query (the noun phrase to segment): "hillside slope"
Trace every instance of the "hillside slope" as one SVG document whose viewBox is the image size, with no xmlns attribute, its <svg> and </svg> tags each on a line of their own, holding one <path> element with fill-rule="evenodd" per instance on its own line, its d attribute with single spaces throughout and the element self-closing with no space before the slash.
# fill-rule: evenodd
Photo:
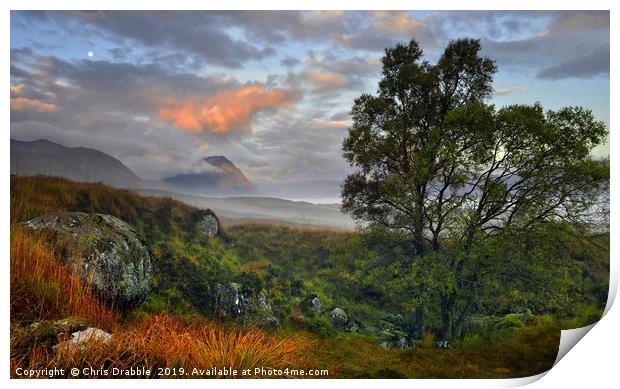
<svg viewBox="0 0 620 389">
<path fill-rule="evenodd" d="M 121 162 L 115 158 L 98 150 L 82 147 L 71 148 L 47 140 L 27 141 L 11 140 L 10 150 L 11 168 L 11 175 L 28 176 L 40 175 L 61 177 L 80 182 L 101 182 L 115 187 L 126 188 L 137 188 L 143 185 L 143 181 Z"/>
<path fill-rule="evenodd" d="M 19 366 L 42 367 L 76 362 L 59 359 L 40 350 L 34 353 L 30 343 L 21 343 L 31 323 L 42 318 L 54 320 L 81 313 L 85 308 L 94 307 L 87 318 L 116 335 L 115 349 L 95 350 L 80 357 L 84 366 L 110 363 L 114 366 L 129 366 L 145 358 L 159 366 L 207 366 L 210 360 L 197 362 L 189 358 L 211 347 L 212 341 L 203 342 L 205 331 L 216 328 L 217 338 L 228 345 L 236 345 L 230 359 L 247 349 L 244 343 L 249 336 L 256 340 L 251 348 L 271 357 L 279 336 L 289 336 L 289 346 L 274 356 L 286 366 L 299 366 L 299 348 L 294 341 L 300 335 L 311 338 L 316 346 L 304 353 L 314 368 L 329 368 L 331 377 L 513 377 L 537 374 L 551 367 L 556 355 L 560 328 L 582 326 L 598 319 L 607 297 L 609 234 L 578 237 L 548 230 L 539 237 L 550 244 L 544 250 L 552 260 L 541 264 L 510 257 L 513 242 L 502 242 L 502 261 L 493 261 L 500 275 L 508 268 L 522 269 L 530 264 L 535 267 L 523 281 L 508 283 L 503 279 L 488 276 L 479 287 L 484 309 L 475 318 L 484 325 L 463 340 L 455 340 L 452 349 L 433 348 L 433 335 L 439 327 L 431 321 L 426 334 L 416 333 L 411 294 L 421 287 L 413 283 L 405 265 L 410 258 L 405 247 L 393 244 L 380 235 L 253 224 L 228 227 L 216 238 L 205 238 L 196 229 L 196 217 L 205 211 L 171 199 L 140 196 L 135 192 L 47 177 L 11 177 L 11 266 L 12 368 Z M 110 214 L 128 222 L 144 238 L 154 265 L 154 275 L 150 296 L 130 317 L 107 320 L 106 313 L 90 300 L 64 307 L 58 315 L 41 317 L 41 307 L 62 302 L 71 291 L 52 277 L 62 271 L 34 271 L 27 255 L 42 257 L 53 243 L 32 241 L 33 237 L 22 233 L 18 223 L 53 211 L 78 211 Z M 241 291 L 260 290 L 277 318 L 282 332 L 231 332 L 211 323 L 224 319 L 214 314 L 214 295 L 219 285 L 236 283 Z M 415 348 L 385 350 L 379 346 L 394 336 L 405 336 L 418 344 Z M 349 328 L 338 327 L 330 322 L 329 314 L 337 306 L 348 314 Z M 530 308 L 533 313 L 515 314 L 514 303 Z M 312 302 L 316 296 L 326 312 L 317 315 Z M 44 268 L 53 268 L 54 259 L 49 257 Z M 187 339 L 186 343 L 175 343 L 179 338 Z"/>
</svg>

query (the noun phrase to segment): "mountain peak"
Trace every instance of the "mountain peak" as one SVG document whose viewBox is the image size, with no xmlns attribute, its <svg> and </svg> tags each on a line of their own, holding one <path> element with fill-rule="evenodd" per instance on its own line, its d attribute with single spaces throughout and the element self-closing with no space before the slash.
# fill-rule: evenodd
<svg viewBox="0 0 620 389">
<path fill-rule="evenodd" d="M 170 177 L 164 178 L 163 181 L 173 186 L 172 189 L 179 190 L 178 189 L 200 194 L 228 194 L 232 193 L 241 194 L 251 194 L 256 192 L 256 187 L 240 169 L 226 157 L 221 155 L 203 157 L 203 161 L 217 169 L 217 172 L 212 169 L 206 170 L 198 173 L 182 174 Z"/>
<path fill-rule="evenodd" d="M 209 156 L 202 159 L 211 165 L 218 167 L 222 167 L 224 165 L 230 165 L 235 166 L 231 161 L 224 156 L 219 155 L 217 156 Z"/>
</svg>

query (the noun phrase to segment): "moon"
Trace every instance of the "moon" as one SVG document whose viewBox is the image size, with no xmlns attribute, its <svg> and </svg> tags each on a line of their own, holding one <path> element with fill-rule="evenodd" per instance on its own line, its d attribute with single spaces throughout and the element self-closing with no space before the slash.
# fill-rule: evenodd
<svg viewBox="0 0 620 389">
<path fill-rule="evenodd" d="M 92 58 L 94 55 L 95 54 L 94 51 L 90 50 L 92 51 L 88 51 L 87 55 Z"/>
</svg>

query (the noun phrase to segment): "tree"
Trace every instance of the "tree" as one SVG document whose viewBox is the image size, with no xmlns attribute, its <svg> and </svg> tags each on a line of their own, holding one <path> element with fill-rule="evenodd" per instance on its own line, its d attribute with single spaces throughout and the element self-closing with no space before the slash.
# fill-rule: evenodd
<svg viewBox="0 0 620 389">
<path fill-rule="evenodd" d="M 455 278 L 454 286 L 446 289 L 441 298 L 444 337 L 451 337 L 459 333 L 464 319 L 472 308 L 480 263 L 476 258 L 476 245 L 490 236 L 531 229 L 543 223 L 560 219 L 582 223 L 607 185 L 609 174 L 608 162 L 591 159 L 590 151 L 605 140 L 607 132 L 605 124 L 595 120 L 590 110 L 577 107 L 545 112 L 540 104 L 507 106 L 498 110 L 485 101 L 491 96 L 493 76 L 497 69 L 494 61 L 480 55 L 479 40 L 460 39 L 449 43 L 435 66 L 423 60 L 423 53 L 415 40 L 386 49 L 382 59 L 383 69 L 377 95 L 364 94 L 355 100 L 352 110 L 353 123 L 343 144 L 344 157 L 356 170 L 347 177 L 342 188 L 343 208 L 357 218 L 410 237 L 414 249 L 410 261 L 424 255 L 437 255 L 443 251 L 446 241 L 451 243 L 451 255 L 446 266 Z M 461 254 L 453 254 L 456 246 Z"/>
</svg>

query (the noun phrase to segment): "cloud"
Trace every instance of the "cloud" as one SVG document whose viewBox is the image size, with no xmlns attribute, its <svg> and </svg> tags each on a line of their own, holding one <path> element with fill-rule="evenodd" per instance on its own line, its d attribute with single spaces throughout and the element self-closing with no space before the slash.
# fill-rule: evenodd
<svg viewBox="0 0 620 389">
<path fill-rule="evenodd" d="M 293 67 L 298 64 L 299 64 L 300 61 L 297 59 L 293 57 L 287 56 L 287 57 L 280 61 L 283 66 L 289 67 Z"/>
<path fill-rule="evenodd" d="M 292 104 L 296 98 L 295 94 L 290 91 L 279 89 L 267 90 L 263 84 L 254 84 L 231 90 L 218 91 L 215 95 L 204 98 L 195 97 L 181 100 L 168 97 L 163 99 L 158 108 L 158 114 L 160 118 L 171 122 L 174 127 L 181 130 L 196 133 L 208 132 L 214 134 L 243 133 L 252 132 L 252 119 L 259 112 L 274 111 Z"/>
<path fill-rule="evenodd" d="M 271 80 L 276 80 L 295 89 L 304 90 L 304 98 L 316 97 L 320 99 L 349 98 L 351 94 L 355 95 L 368 92 L 369 78 L 380 74 L 381 62 L 370 56 L 337 56 L 332 50 L 311 50 L 299 60 L 299 72 L 290 72 L 286 75 L 270 75 Z"/>
<path fill-rule="evenodd" d="M 507 11 L 469 12 L 453 12 L 435 13 L 428 17 L 426 22 L 433 27 L 435 34 L 443 41 L 460 37 L 465 30 L 468 36 L 481 39 L 483 54 L 497 60 L 500 71 L 519 72 L 527 71 L 540 78 L 555 80 L 571 77 L 576 78 L 590 78 L 594 76 L 609 74 L 609 54 L 610 48 L 609 11 Z"/>
<path fill-rule="evenodd" d="M 97 39 L 104 39 L 117 46 L 106 50 L 117 58 L 126 58 L 130 55 L 141 55 L 151 61 L 160 56 L 188 65 L 199 63 L 220 65 L 231 68 L 247 67 L 249 61 L 259 61 L 277 55 L 279 49 L 284 56 L 290 43 L 308 42 L 331 45 L 335 47 L 379 52 L 397 42 L 415 37 L 425 45 L 433 45 L 437 43 L 432 31 L 426 22 L 405 11 L 201 11 L 20 11 L 18 16 L 34 25 L 43 23 L 59 26 L 69 34 L 75 35 L 76 31 L 82 36 Z M 293 64 L 291 60 L 284 59 L 286 64 Z M 140 50 L 140 46 L 153 51 Z"/>
<path fill-rule="evenodd" d="M 227 155 L 255 180 L 296 181 L 302 176 L 309 179 L 340 179 L 350 170 L 340 151 L 351 118 L 349 111 L 354 98 L 363 93 L 374 93 L 381 70 L 380 58 L 385 47 L 415 38 L 425 50 L 425 57 L 433 64 L 449 40 L 464 36 L 481 38 L 484 54 L 499 60 L 501 86 L 495 95 L 515 94 L 535 76 L 550 80 L 571 77 L 599 77 L 608 74 L 609 12 L 436 12 L 414 13 L 406 11 L 374 12 L 349 11 L 329 12 L 311 11 L 99 12 L 13 12 L 11 18 L 25 21 L 11 26 L 12 37 L 31 48 L 14 47 L 11 51 L 11 85 L 11 96 L 57 106 L 55 113 L 31 107 L 11 111 L 11 137 L 27 140 L 46 138 L 71 146 L 93 147 L 116 157 L 144 178 L 155 179 L 188 170 L 207 154 Z M 75 50 L 39 47 L 33 42 L 38 39 L 49 45 L 66 39 Z M 546 104 L 555 104 L 553 88 L 539 98 Z M 97 50 L 98 56 L 85 61 L 82 46 Z M 248 88 L 255 89 L 250 98 L 235 95 Z M 598 104 L 597 100 L 584 98 L 584 104 Z"/>
<path fill-rule="evenodd" d="M 572 77 L 590 77 L 603 67 L 603 75 L 610 66 L 604 62 L 578 62 L 574 53 L 590 53 L 592 41 L 609 47 L 609 11 L 471 11 L 431 12 L 420 16 L 407 11 L 121 11 L 72 12 L 52 11 L 22 11 L 15 14 L 31 24 L 55 25 L 73 35 L 79 34 L 89 39 L 106 39 L 112 48 L 106 49 L 118 60 L 165 64 L 171 68 L 194 69 L 210 64 L 233 68 L 247 67 L 249 62 L 259 62 L 275 56 L 285 67 L 293 67 L 300 60 L 291 56 L 291 47 L 303 43 L 339 51 L 348 51 L 363 55 L 369 54 L 374 58 L 386 47 L 415 38 L 432 57 L 440 52 L 448 41 L 465 35 L 482 39 L 484 53 L 497 59 L 502 69 L 519 70 L 530 69 L 545 76 L 546 68 L 551 73 L 568 74 Z M 563 65 L 580 71 L 563 71 Z M 559 73 L 551 68 L 560 66 Z"/>
<path fill-rule="evenodd" d="M 83 36 L 105 38 L 122 46 L 121 51 L 115 50 L 115 54 L 121 54 L 136 43 L 158 51 L 165 51 L 164 55 L 171 55 L 177 58 L 175 53 L 182 52 L 202 61 L 232 68 L 242 68 L 247 61 L 263 59 L 276 53 L 272 47 L 257 44 L 241 39 L 235 39 L 225 30 L 235 24 L 229 21 L 233 14 L 214 12 L 171 11 L 20 11 L 20 15 L 36 23 L 42 22 L 51 23 L 61 26 L 73 34 L 78 30 Z"/>
<path fill-rule="evenodd" d="M 501 96 L 510 94 L 525 90 L 525 87 L 521 86 L 514 86 L 510 87 L 498 88 L 494 90 L 493 95 L 497 96 Z"/>
<path fill-rule="evenodd" d="M 379 73 L 382 65 L 381 62 L 376 55 L 365 56 L 337 57 L 333 52 L 329 51 L 317 52 L 319 51 L 310 51 L 301 59 L 301 63 L 305 65 L 310 69 L 316 69 L 328 72 L 338 73 L 344 76 L 357 77 L 370 75 Z"/>
<path fill-rule="evenodd" d="M 426 27 L 424 23 L 407 12 L 401 11 L 371 11 L 367 13 L 373 21 L 374 27 L 380 30 L 386 31 L 390 33 L 409 34 L 418 30 L 423 29 Z"/>
<path fill-rule="evenodd" d="M 387 47 L 393 46 L 397 42 L 407 41 L 414 37 L 424 47 L 435 47 L 438 43 L 437 38 L 427 22 L 418 18 L 407 11 L 368 11 L 360 14 L 356 24 L 349 16 L 349 23 L 343 23 L 347 28 L 341 30 L 337 36 L 335 42 L 347 48 L 374 51 L 382 51 Z"/>
<path fill-rule="evenodd" d="M 244 144 L 251 144 L 252 152 L 244 157 L 250 167 L 249 171 L 253 176 L 280 182 L 286 181 L 328 179 L 340 180 L 350 171 L 350 167 L 342 157 L 341 146 L 347 131 L 345 123 L 338 123 L 329 119 L 331 115 L 319 116 L 309 120 L 316 113 L 315 109 L 305 106 L 296 105 L 290 109 L 269 117 L 259 123 L 255 132 L 243 139 Z"/>
<path fill-rule="evenodd" d="M 11 84 L 10 87 L 10 92 L 13 94 L 18 95 L 22 94 L 24 89 L 24 85 L 22 84 Z"/>
<path fill-rule="evenodd" d="M 174 97 L 169 103 L 180 103 L 196 100 L 198 103 L 212 102 L 253 85 L 260 85 L 259 92 L 253 94 L 265 101 L 254 104 L 249 123 L 244 127 L 245 131 L 283 110 L 277 110 L 281 89 L 287 98 L 299 98 L 295 92 L 271 83 L 241 83 L 229 74 L 200 75 L 177 72 L 157 65 L 85 60 L 73 61 L 63 60 L 58 57 L 20 50 L 20 59 L 16 61 L 12 51 L 11 83 L 24 85 L 24 95 L 15 96 L 54 104 L 60 108 L 55 112 L 42 112 L 31 109 L 11 110 L 11 138 L 23 140 L 47 139 L 72 147 L 79 146 L 95 148 L 116 157 L 144 179 L 157 179 L 190 170 L 195 163 L 207 155 L 216 153 L 251 162 L 252 151 L 241 144 L 243 136 L 224 136 L 210 132 L 196 133 L 174 130 L 170 120 L 160 120 L 158 108 L 174 108 L 172 105 L 164 107 L 162 95 Z M 243 106 L 248 106 L 250 97 L 246 95 Z M 208 152 L 205 148 L 207 144 L 212 148 Z M 260 121 L 255 119 L 256 114 L 260 114 Z"/>
<path fill-rule="evenodd" d="M 337 89 L 341 88 L 346 85 L 347 81 L 343 76 L 334 73 L 328 72 L 306 71 L 308 72 L 303 73 L 302 77 L 309 81 L 313 83 L 316 90 L 328 90 Z"/>
<path fill-rule="evenodd" d="M 315 119 L 311 120 L 315 123 L 315 125 L 321 128 L 343 128 L 350 127 L 353 121 L 349 120 L 335 120 Z"/>
<path fill-rule="evenodd" d="M 569 78 L 588 78 L 600 75 L 609 75 L 610 65 L 610 51 L 609 46 L 601 46 L 591 51 L 570 59 L 561 62 L 555 65 L 547 67 L 538 72 L 537 78 L 555 80 Z"/>
<path fill-rule="evenodd" d="M 58 106 L 54 104 L 44 102 L 39 100 L 20 97 L 21 98 L 11 98 L 10 103 L 11 110 L 19 111 L 28 110 L 33 110 L 43 112 L 53 112 L 58 110 Z"/>
</svg>

